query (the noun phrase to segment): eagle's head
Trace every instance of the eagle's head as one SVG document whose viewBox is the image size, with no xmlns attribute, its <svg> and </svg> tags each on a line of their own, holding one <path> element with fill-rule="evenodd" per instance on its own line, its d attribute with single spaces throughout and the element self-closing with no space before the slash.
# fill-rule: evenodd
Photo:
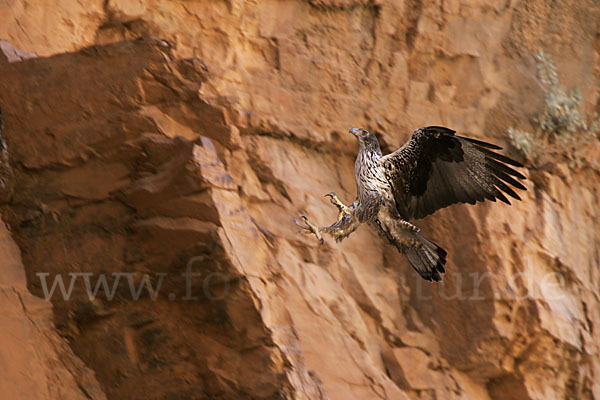
<svg viewBox="0 0 600 400">
<path fill-rule="evenodd" d="M 365 129 L 359 128 L 353 128 L 348 131 L 352 134 L 358 139 L 359 145 L 359 150 L 366 150 L 375 152 L 381 154 L 380 146 L 377 138 L 374 134 L 369 131 Z"/>
</svg>

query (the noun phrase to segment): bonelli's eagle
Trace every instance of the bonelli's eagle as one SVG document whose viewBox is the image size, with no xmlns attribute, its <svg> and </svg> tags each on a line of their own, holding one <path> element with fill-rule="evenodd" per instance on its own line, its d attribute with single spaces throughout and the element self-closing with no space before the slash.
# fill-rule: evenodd
<svg viewBox="0 0 600 400">
<path fill-rule="evenodd" d="M 409 141 L 393 153 L 383 156 L 376 135 L 367 130 L 354 128 L 349 131 L 358 139 L 359 151 L 355 164 L 355 176 L 357 188 L 357 199 L 349 206 L 345 206 L 333 192 L 327 195 L 339 210 L 339 219 L 330 226 L 314 226 L 303 216 L 303 222 L 295 221 L 305 233 L 312 233 L 323 243 L 322 233 L 331 234 L 338 242 L 347 237 L 362 223 L 367 222 L 372 226 L 404 255 L 420 276 L 429 281 L 440 281 L 446 262 L 446 251 L 422 235 L 419 229 L 407 221 L 424 217 L 452 204 L 461 203 L 474 204 L 479 201 L 497 199 L 510 205 L 507 195 L 520 201 L 520 196 L 510 187 L 526 190 L 525 186 L 516 179 L 526 179 L 522 174 L 507 165 L 522 167 L 519 163 L 492 150 L 501 150 L 499 146 L 478 140 L 455 135 L 455 131 L 444 127 L 431 126 L 415 130 Z"/>
</svg>

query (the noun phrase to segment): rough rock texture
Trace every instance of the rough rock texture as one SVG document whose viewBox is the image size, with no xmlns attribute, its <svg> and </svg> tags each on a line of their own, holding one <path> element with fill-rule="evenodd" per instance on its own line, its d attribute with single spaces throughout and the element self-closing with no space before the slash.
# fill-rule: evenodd
<svg viewBox="0 0 600 400">
<path fill-rule="evenodd" d="M 0 391 L 3 397 L 9 399 L 86 399 L 101 400 L 107 398 L 92 373 L 58 335 L 52 323 L 52 307 L 50 303 L 32 295 L 27 289 L 25 276 L 19 250 L 4 223 L 0 221 L 0 268 L 3 272 L 0 276 L 0 344 L 0 369 L 2 377 L 0 381 Z"/>
<path fill-rule="evenodd" d="M 353 161 L 356 145 L 346 129 L 357 125 L 377 131 L 388 152 L 404 141 L 414 127 L 436 124 L 450 126 L 464 134 L 506 144 L 506 127 L 527 128 L 542 103 L 532 55 L 540 47 L 553 54 L 565 84 L 581 87 L 587 111 L 599 110 L 600 12 L 597 2 L 497 1 L 223 1 L 111 0 L 86 3 L 58 0 L 52 4 L 14 0 L 0 4 L 0 36 L 21 51 L 37 54 L 40 58 L 0 65 L 0 98 L 14 190 L 2 199 L 2 213 L 22 254 L 29 291 L 45 298 L 42 273 L 49 287 L 57 275 L 74 285 L 68 301 L 57 286 L 53 296 L 54 326 L 47 318 L 48 305 L 21 289 L 1 292 L 26 297 L 47 313 L 29 340 L 41 348 L 39 358 L 63 360 L 63 370 L 35 363 L 45 380 L 62 382 L 61 392 L 29 386 L 47 398 L 103 397 L 94 380 L 71 352 L 91 369 L 109 399 L 276 399 L 531 399 L 600 399 L 600 328 L 599 177 L 597 171 L 557 164 L 531 171 L 524 200 L 510 207 L 499 204 L 451 207 L 418 223 L 430 237 L 449 251 L 448 272 L 439 286 L 422 281 L 399 255 L 365 226 L 341 244 L 318 245 L 314 238 L 296 235 L 291 219 L 302 213 L 323 224 L 335 218 L 335 210 L 322 196 L 333 189 L 348 203 L 354 198 Z M 27 306 L 6 300 L 14 331 L 0 343 L 13 343 L 33 318 Z M 89 277 L 92 290 L 102 273 L 116 292 L 89 296 L 84 281 Z M 0 376 L 0 385 L 28 385 L 26 379 L 15 372 L 15 378 Z M 197 274 L 188 288 L 183 274 L 188 268 Z M 161 290 L 130 292 L 144 283 Z M 129 40 L 147 34 L 163 39 Z"/>
</svg>

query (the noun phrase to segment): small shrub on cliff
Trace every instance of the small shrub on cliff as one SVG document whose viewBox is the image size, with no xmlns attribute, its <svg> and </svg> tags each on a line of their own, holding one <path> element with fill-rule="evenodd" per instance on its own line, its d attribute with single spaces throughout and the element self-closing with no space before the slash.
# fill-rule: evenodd
<svg viewBox="0 0 600 400">
<path fill-rule="evenodd" d="M 577 167 L 589 166 L 600 170 L 600 163 L 595 160 L 587 160 L 584 151 L 587 143 L 593 140 L 597 140 L 600 133 L 600 119 L 597 118 L 589 124 L 580 113 L 581 94 L 577 88 L 570 92 L 561 87 L 556 68 L 550 56 L 542 51 L 536 55 L 538 74 L 544 86 L 543 98 L 545 106 L 541 115 L 534 119 L 537 125 L 536 131 L 532 133 L 518 130 L 511 127 L 508 131 L 511 142 L 535 167 L 542 164 L 550 158 L 563 157 L 568 158 L 570 166 Z"/>
</svg>

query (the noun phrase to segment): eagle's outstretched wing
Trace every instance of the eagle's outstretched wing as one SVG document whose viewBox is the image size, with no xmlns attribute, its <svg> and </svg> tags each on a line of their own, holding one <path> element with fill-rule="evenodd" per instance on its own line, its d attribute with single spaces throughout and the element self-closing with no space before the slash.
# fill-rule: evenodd
<svg viewBox="0 0 600 400">
<path fill-rule="evenodd" d="M 497 199 L 510 204 L 505 194 L 519 200 L 521 199 L 509 185 L 525 190 L 527 188 L 514 178 L 525 179 L 523 175 L 506 165 L 522 167 L 520 163 L 493 151 L 502 147 L 481 141 L 454 135 L 455 131 L 442 127 L 431 126 L 417 129 L 406 144 L 393 153 L 384 156 L 381 160 L 386 171 L 386 177 L 392 187 L 397 209 L 403 219 L 421 218 L 447 206 L 457 203 L 474 203 L 487 199 L 493 201 Z"/>
</svg>

